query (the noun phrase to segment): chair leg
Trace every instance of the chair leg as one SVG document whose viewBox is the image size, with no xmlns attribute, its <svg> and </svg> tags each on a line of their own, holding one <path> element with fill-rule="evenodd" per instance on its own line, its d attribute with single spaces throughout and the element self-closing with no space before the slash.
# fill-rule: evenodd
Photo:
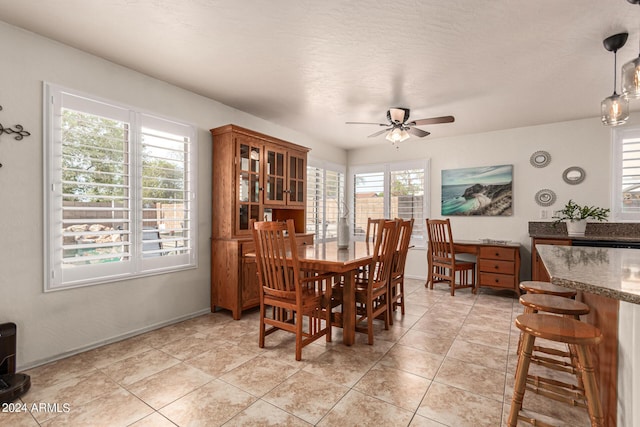
<svg viewBox="0 0 640 427">
<path fill-rule="evenodd" d="M 403 280 L 399 283 L 400 293 L 400 301 L 401 313 L 404 317 L 405 313 L 404 294 L 404 280 Z"/>
<path fill-rule="evenodd" d="M 514 389 L 509 416 L 508 421 L 508 427 L 517 427 L 518 416 L 521 409 L 525 390 L 527 377 L 535 338 L 533 335 L 528 334 L 524 334 L 521 351 L 518 360 Z"/>
<path fill-rule="evenodd" d="M 331 342 L 332 338 L 332 320 L 331 322 L 332 310 L 331 298 L 330 295 L 327 299 L 327 301 L 325 325 L 327 329 L 326 336 L 326 342 Z"/>
<path fill-rule="evenodd" d="M 295 313 L 294 316 L 297 316 L 296 323 L 296 361 L 301 361 L 302 345 L 302 337 L 303 331 L 302 329 L 304 316 L 299 313 Z"/>
<path fill-rule="evenodd" d="M 264 320 L 265 312 L 265 308 L 264 303 L 260 303 L 260 317 L 259 338 L 259 348 L 264 348 L 265 342 L 265 324 Z"/>
<path fill-rule="evenodd" d="M 589 347 L 582 345 L 576 345 L 575 348 L 578 355 L 579 362 L 581 366 L 585 395 L 587 399 L 588 410 L 592 427 L 600 427 L 604 426 L 604 419 L 596 377 L 591 355 Z"/>
<path fill-rule="evenodd" d="M 391 312 L 392 314 L 395 310 L 396 294 L 396 290 L 395 292 L 396 287 L 390 283 L 387 290 L 389 298 L 387 298 L 387 311 Z M 393 316 L 389 316 L 389 324 L 393 326 Z"/>
</svg>

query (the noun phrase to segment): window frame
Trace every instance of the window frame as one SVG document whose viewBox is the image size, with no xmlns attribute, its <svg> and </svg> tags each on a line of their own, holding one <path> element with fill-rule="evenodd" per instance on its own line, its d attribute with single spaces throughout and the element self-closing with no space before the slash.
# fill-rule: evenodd
<svg viewBox="0 0 640 427">
<path fill-rule="evenodd" d="M 317 159 L 309 156 L 307 163 L 307 200 L 306 202 L 307 218 L 305 218 L 305 230 L 308 232 L 313 232 L 315 236 L 314 240 L 317 242 L 337 241 L 337 222 L 336 225 L 336 237 L 326 238 L 326 229 L 320 230 L 319 224 L 327 222 L 327 206 L 326 201 L 327 171 L 335 172 L 342 175 L 343 179 L 342 192 L 342 202 L 346 203 L 347 180 L 346 166 L 331 162 Z M 309 227 L 308 219 L 310 214 L 308 204 L 309 195 L 308 187 L 310 183 L 309 176 L 309 168 L 314 168 L 322 171 L 322 205 L 321 209 L 323 218 L 317 220 L 313 225 L 313 227 Z M 340 205 L 340 201 L 337 203 Z"/>
<path fill-rule="evenodd" d="M 114 282 L 152 275 L 197 268 L 198 249 L 197 226 L 197 127 L 192 124 L 169 118 L 147 111 L 50 83 L 43 82 L 43 101 L 44 241 L 44 292 L 55 291 Z M 104 112 L 104 117 L 118 120 L 123 119 L 128 125 L 129 138 L 127 144 L 129 157 L 122 163 L 128 171 L 127 188 L 129 239 L 130 254 L 127 260 L 99 264 L 77 265 L 63 268 L 62 215 L 64 211 L 62 181 L 62 111 L 71 107 L 82 113 L 97 115 Z M 184 206 L 183 211 L 188 212 L 188 224 L 185 228 L 188 242 L 187 249 L 167 256 L 143 256 L 145 234 L 143 213 L 143 166 L 142 139 L 143 129 L 169 133 L 175 131 L 185 139 Z"/>
<path fill-rule="evenodd" d="M 623 141 L 626 139 L 636 139 L 640 140 L 640 126 L 635 126 L 631 127 L 620 127 L 612 129 L 612 157 L 611 155 L 612 163 L 611 168 L 613 177 L 612 181 L 611 202 L 611 221 L 626 222 L 635 222 L 640 221 L 640 207 L 635 209 L 624 209 L 623 204 L 623 197 L 622 193 L 623 183 Z"/>
<path fill-rule="evenodd" d="M 424 169 L 424 192 L 422 208 L 423 210 L 423 215 L 428 215 L 430 207 L 430 159 L 420 159 L 422 160 L 392 162 L 375 164 L 351 166 L 349 170 L 349 180 L 351 200 L 351 210 L 355 213 L 356 193 L 356 188 L 355 178 L 357 174 L 368 173 L 382 172 L 384 176 L 383 183 L 383 196 L 384 218 L 390 218 L 391 206 L 391 172 L 415 169 Z M 427 244 L 427 236 L 426 227 L 421 223 L 425 221 L 426 216 L 414 222 L 414 232 L 412 236 L 410 244 L 416 248 L 426 248 Z M 353 238 L 364 238 L 364 235 L 360 236 L 355 233 L 356 225 L 355 223 L 356 219 L 353 215 L 351 221 L 351 234 Z M 418 234 L 421 237 L 416 237 L 415 232 L 419 228 L 422 232 Z"/>
</svg>

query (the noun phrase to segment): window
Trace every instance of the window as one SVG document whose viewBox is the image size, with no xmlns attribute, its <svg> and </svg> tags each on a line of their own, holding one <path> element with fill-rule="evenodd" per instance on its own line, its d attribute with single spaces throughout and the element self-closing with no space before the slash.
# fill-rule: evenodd
<svg viewBox="0 0 640 427">
<path fill-rule="evenodd" d="M 612 193 L 612 220 L 625 221 L 635 221 L 640 220 L 640 127 L 632 127 L 628 128 L 616 128 L 613 132 L 613 140 L 612 169 L 614 176 L 613 183 L 614 187 Z"/>
<path fill-rule="evenodd" d="M 427 178 L 428 174 L 428 161 L 418 161 L 354 167 L 353 180 L 353 234 L 357 237 L 365 237 L 368 218 L 391 218 L 414 219 L 414 224 L 411 244 L 420 247 L 426 246 L 425 212 L 428 212 Z"/>
<path fill-rule="evenodd" d="M 194 127 L 86 96 L 70 90 L 47 84 L 45 90 L 45 210 L 45 291 L 81 286 L 194 267 L 196 262 L 196 237 L 195 164 L 196 148 Z"/>
<path fill-rule="evenodd" d="M 345 173 L 343 167 L 336 165 L 314 161 L 310 159 L 307 169 L 307 211 L 306 226 L 307 232 L 315 234 L 315 241 L 335 240 L 337 236 L 337 225 L 339 216 L 344 210 Z"/>
</svg>

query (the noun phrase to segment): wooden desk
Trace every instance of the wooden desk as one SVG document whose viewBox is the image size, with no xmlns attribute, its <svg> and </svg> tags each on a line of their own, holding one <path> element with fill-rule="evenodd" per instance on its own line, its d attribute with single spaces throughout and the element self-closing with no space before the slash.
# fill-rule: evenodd
<svg viewBox="0 0 640 427">
<path fill-rule="evenodd" d="M 475 255 L 477 259 L 476 273 L 476 280 L 478 288 L 483 286 L 487 287 L 512 290 L 520 296 L 519 283 L 520 261 L 520 243 L 497 243 L 485 242 L 477 240 L 456 240 L 454 243 L 454 249 L 457 254 L 465 253 Z M 429 250 L 427 251 L 428 265 L 428 276 L 425 286 L 429 286 L 432 279 L 431 273 L 432 269 L 431 260 L 431 254 Z"/>
</svg>

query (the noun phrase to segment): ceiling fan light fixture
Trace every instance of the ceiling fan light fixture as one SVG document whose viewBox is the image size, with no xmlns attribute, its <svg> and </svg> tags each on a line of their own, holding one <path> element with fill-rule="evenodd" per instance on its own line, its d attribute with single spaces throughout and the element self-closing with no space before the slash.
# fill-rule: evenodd
<svg viewBox="0 0 640 427">
<path fill-rule="evenodd" d="M 411 136 L 409 134 L 406 130 L 398 128 L 394 128 L 394 129 L 387 133 L 386 137 L 385 138 L 393 144 L 405 141 L 407 139 Z"/>
</svg>

